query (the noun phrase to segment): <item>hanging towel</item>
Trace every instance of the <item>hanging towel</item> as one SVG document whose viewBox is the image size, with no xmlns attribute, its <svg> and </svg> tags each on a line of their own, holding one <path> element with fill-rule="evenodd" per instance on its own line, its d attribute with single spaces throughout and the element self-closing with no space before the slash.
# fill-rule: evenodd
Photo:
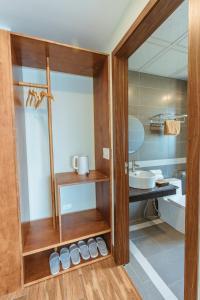
<svg viewBox="0 0 200 300">
<path fill-rule="evenodd" d="M 179 135 L 180 133 L 181 125 L 180 121 L 174 120 L 166 120 L 164 123 L 164 134 L 167 135 Z"/>
</svg>

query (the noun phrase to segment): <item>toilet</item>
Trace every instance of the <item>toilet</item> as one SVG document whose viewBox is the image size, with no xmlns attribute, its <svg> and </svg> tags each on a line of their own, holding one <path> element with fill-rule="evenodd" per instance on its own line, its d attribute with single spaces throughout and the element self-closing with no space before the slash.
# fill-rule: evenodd
<svg viewBox="0 0 200 300">
<path fill-rule="evenodd" d="M 173 185 L 177 186 L 178 188 L 175 195 L 170 196 L 162 197 L 158 199 L 158 207 L 160 215 L 161 220 L 162 220 L 170 225 L 177 230 L 182 233 L 185 233 L 185 207 L 186 199 L 185 195 L 182 194 L 182 182 L 180 179 L 174 178 L 167 178 L 169 179 L 164 179 L 168 182 Z"/>
</svg>

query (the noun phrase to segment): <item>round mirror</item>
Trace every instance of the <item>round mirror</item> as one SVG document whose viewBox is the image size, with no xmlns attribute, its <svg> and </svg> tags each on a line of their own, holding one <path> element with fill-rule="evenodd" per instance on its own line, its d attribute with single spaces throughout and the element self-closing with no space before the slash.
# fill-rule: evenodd
<svg viewBox="0 0 200 300">
<path fill-rule="evenodd" d="M 144 131 L 144 127 L 140 120 L 130 115 L 128 117 L 128 127 L 129 145 L 129 154 L 132 154 L 139 150 L 139 149 L 142 145 L 144 141 L 145 132 Z"/>
</svg>

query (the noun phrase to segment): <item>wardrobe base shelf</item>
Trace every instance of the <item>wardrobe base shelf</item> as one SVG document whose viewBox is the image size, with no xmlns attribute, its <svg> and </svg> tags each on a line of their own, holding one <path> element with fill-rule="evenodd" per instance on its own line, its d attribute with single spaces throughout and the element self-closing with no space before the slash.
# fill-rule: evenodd
<svg viewBox="0 0 200 300">
<path fill-rule="evenodd" d="M 49 267 L 49 255 L 50 255 L 52 251 L 47 251 L 45 252 L 39 253 L 32 256 L 28 256 L 24 258 L 24 276 L 25 274 L 24 283 L 24 287 L 26 287 L 36 283 L 56 277 L 66 273 L 88 265 L 94 263 L 104 260 L 113 256 L 109 253 L 106 257 L 101 256 L 94 259 L 89 259 L 88 261 L 84 261 L 82 260 L 80 264 L 75 266 L 71 266 L 70 268 L 66 270 L 62 270 L 56 275 L 51 275 Z"/>
</svg>

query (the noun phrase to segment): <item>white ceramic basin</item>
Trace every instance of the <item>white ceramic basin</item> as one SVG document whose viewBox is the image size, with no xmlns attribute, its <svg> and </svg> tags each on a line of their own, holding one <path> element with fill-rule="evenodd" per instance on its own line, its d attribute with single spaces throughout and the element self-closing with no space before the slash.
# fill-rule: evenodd
<svg viewBox="0 0 200 300">
<path fill-rule="evenodd" d="M 147 189 L 154 188 L 155 186 L 155 182 L 156 178 L 155 174 L 154 174 L 150 171 L 136 170 L 138 171 L 130 172 L 129 173 L 129 186 L 133 188 L 143 189 Z"/>
</svg>

